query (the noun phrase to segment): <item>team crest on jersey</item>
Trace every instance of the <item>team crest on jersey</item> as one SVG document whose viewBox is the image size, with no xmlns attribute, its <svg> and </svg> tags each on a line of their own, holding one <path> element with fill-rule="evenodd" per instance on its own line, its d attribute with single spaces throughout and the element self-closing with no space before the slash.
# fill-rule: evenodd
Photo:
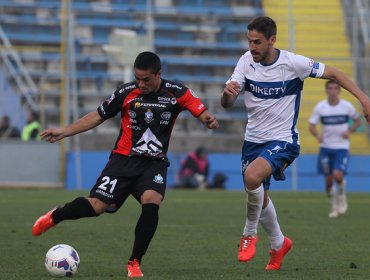
<svg viewBox="0 0 370 280">
<path fill-rule="evenodd" d="M 164 180 L 162 176 L 160 175 L 162 174 L 158 174 L 154 177 L 153 181 L 159 184 L 163 184 Z"/>
<path fill-rule="evenodd" d="M 153 120 L 153 116 L 154 116 L 152 111 L 150 110 L 152 109 L 149 109 L 145 112 L 145 116 L 144 120 L 148 123 L 149 123 Z"/>
</svg>

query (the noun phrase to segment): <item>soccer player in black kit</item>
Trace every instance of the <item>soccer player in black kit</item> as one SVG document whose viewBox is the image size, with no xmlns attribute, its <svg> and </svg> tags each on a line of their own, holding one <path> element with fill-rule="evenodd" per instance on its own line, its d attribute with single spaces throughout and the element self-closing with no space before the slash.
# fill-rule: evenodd
<svg viewBox="0 0 370 280">
<path fill-rule="evenodd" d="M 161 78 L 161 65 L 160 58 L 152 52 L 143 52 L 138 55 L 134 63 L 135 81 L 122 85 L 94 111 L 89 113 L 74 123 L 62 128 L 44 130 L 41 134 L 42 139 L 52 143 L 62 139 L 91 129 L 101 124 L 107 119 L 114 117 L 117 113 L 121 113 L 121 125 L 120 132 L 107 164 L 91 190 L 88 198 L 79 197 L 61 207 L 54 208 L 36 220 L 31 232 L 34 236 L 38 236 L 57 224 L 64 220 L 73 220 L 85 217 L 94 217 L 106 212 L 115 212 L 120 208 L 130 194 L 142 205 L 142 211 L 135 228 L 135 238 L 131 256 L 126 267 L 129 278 L 143 277 L 140 267 L 141 260 L 146 251 L 157 228 L 159 207 L 165 195 L 167 168 L 169 164 L 166 155 L 173 126 L 179 113 L 184 110 L 189 110 L 193 116 L 197 118 L 209 129 L 218 129 L 218 123 L 215 117 L 209 113 L 198 97 L 194 96 L 190 89 L 180 84 Z"/>
</svg>

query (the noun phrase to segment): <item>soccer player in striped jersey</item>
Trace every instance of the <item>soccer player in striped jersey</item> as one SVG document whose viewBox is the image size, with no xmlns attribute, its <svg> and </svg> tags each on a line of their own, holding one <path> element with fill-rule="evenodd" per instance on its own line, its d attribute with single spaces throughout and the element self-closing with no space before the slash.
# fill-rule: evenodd
<svg viewBox="0 0 370 280">
<path fill-rule="evenodd" d="M 276 270 L 280 269 L 284 257 L 292 247 L 292 241 L 282 233 L 274 206 L 268 194 L 271 175 L 277 180 L 285 180 L 284 171 L 286 167 L 290 165 L 299 154 L 300 148 L 298 131 L 296 127 L 303 85 L 303 81 L 308 77 L 335 80 L 344 88 L 353 94 L 362 104 L 365 118 L 370 122 L 370 99 L 343 73 L 337 69 L 303 56 L 275 48 L 277 28 L 273 19 L 265 16 L 260 16 L 249 22 L 247 36 L 249 43 L 249 50 L 239 60 L 231 77 L 226 83 L 221 99 L 222 106 L 228 108 L 233 105 L 240 92 L 243 92 L 246 109 L 248 117 L 242 152 L 242 172 L 247 196 L 245 225 L 240 242 L 238 257 L 239 262 L 247 262 L 254 257 L 258 240 L 257 227 L 259 221 L 267 234 L 270 241 L 270 259 L 265 270 Z"/>
<path fill-rule="evenodd" d="M 357 128 L 361 125 L 361 120 L 353 105 L 347 101 L 339 98 L 340 88 L 339 83 L 329 80 L 326 83 L 326 89 L 327 99 L 320 101 L 315 107 L 309 121 L 309 130 L 313 136 L 317 139 L 320 144 L 320 151 L 318 159 L 318 170 L 320 174 L 324 174 L 325 178 L 326 191 L 330 200 L 331 210 L 328 216 L 335 219 L 340 214 L 344 214 L 347 210 L 348 206 L 346 196 L 344 175 L 346 174 L 349 158 L 349 153 L 350 143 L 349 138 L 350 134 L 355 132 Z M 316 126 L 321 122 L 322 133 L 319 132 Z M 349 127 L 349 120 L 353 120 L 353 125 Z"/>
</svg>

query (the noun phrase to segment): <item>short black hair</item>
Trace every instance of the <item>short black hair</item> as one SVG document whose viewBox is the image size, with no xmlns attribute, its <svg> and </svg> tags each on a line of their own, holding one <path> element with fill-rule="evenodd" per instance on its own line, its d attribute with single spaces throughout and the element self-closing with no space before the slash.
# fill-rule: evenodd
<svg viewBox="0 0 370 280">
<path fill-rule="evenodd" d="M 340 86 L 338 82 L 334 80 L 327 80 L 325 84 L 325 88 L 327 89 L 330 84 L 338 84 L 336 85 Z"/>
<path fill-rule="evenodd" d="M 261 16 L 254 18 L 248 25 L 248 31 L 254 30 L 264 35 L 266 39 L 268 39 L 272 36 L 277 34 L 277 27 L 275 21 L 269 17 L 265 16 Z"/>
<path fill-rule="evenodd" d="M 159 56 L 152 52 L 147 51 L 139 54 L 136 58 L 134 64 L 134 68 L 142 70 L 148 70 L 153 74 L 157 74 L 161 69 L 161 62 Z"/>
</svg>

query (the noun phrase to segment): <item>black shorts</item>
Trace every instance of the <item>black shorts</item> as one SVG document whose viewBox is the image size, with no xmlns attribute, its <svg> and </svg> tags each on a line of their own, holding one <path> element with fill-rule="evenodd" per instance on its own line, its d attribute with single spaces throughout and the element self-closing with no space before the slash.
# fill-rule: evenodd
<svg viewBox="0 0 370 280">
<path fill-rule="evenodd" d="M 164 197 L 166 188 L 168 162 L 160 159 L 135 156 L 126 156 L 118 154 L 113 154 L 106 165 L 96 183 L 90 192 L 90 197 L 97 198 L 110 205 L 111 205 L 107 212 L 115 212 L 121 207 L 129 195 L 133 195 L 135 199 L 139 201 L 142 194 L 147 190 L 154 190 L 159 193 Z"/>
</svg>

